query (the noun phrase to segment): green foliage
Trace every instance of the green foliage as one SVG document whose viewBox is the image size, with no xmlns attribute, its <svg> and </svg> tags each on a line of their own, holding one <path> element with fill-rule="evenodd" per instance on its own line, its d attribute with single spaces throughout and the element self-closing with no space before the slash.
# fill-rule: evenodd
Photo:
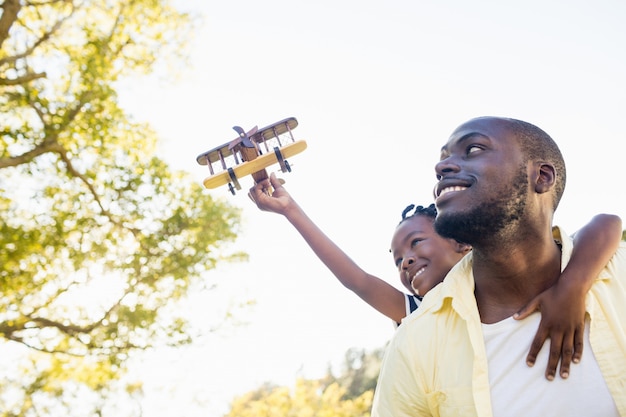
<svg viewBox="0 0 626 417">
<path fill-rule="evenodd" d="M 343 399 L 354 399 L 369 391 L 373 392 L 376 386 L 378 376 L 384 351 L 382 348 L 371 352 L 367 352 L 361 349 L 351 349 L 346 352 L 342 371 L 339 376 L 335 377 L 329 369 L 324 382 L 327 386 L 335 382 L 346 389 Z"/>
<path fill-rule="evenodd" d="M 352 349 L 346 353 L 344 367 L 340 376 L 336 377 L 329 371 L 326 377 L 318 380 L 307 380 L 300 377 L 293 388 L 282 387 L 267 383 L 255 390 L 235 399 L 231 405 L 231 411 L 224 417 L 316 417 L 320 416 L 335 417 L 369 417 L 375 388 L 383 353 L 382 349 L 369 353 L 362 350 Z"/>
<path fill-rule="evenodd" d="M 255 399 L 245 396 L 235 400 L 227 417 L 356 417 L 369 416 L 373 396 L 373 392 L 369 391 L 356 398 L 344 401 L 345 389 L 336 383 L 323 387 L 320 381 L 297 379 L 295 388 L 291 389 L 284 387 L 277 387 L 268 392 L 263 398 Z"/>
<path fill-rule="evenodd" d="M 0 330 L 3 351 L 18 345 L 31 354 L 20 356 L 15 374 L 0 378 L 0 416 L 71 415 L 75 401 L 107 396 L 124 371 L 125 361 L 133 351 L 161 344 L 178 345 L 190 342 L 186 321 L 163 310 L 186 294 L 189 287 L 220 262 L 245 260 L 246 254 L 226 250 L 239 232 L 240 211 L 225 202 L 213 199 L 192 177 L 173 171 L 154 154 L 157 137 L 149 126 L 136 123 L 118 106 L 115 82 L 124 77 L 150 73 L 159 57 L 167 56 L 179 64 L 194 20 L 172 8 L 169 0 L 66 1 L 27 2 L 4 0 L 0 20 L 0 245 Z M 95 404 L 90 411 L 75 415 L 92 415 L 98 408 Z M 126 387 L 130 394 L 141 390 Z"/>
</svg>

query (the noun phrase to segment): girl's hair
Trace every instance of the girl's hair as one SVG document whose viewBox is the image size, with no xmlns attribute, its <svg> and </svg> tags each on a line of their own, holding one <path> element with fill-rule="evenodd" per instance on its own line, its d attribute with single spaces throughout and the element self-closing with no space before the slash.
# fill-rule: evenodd
<svg viewBox="0 0 626 417">
<path fill-rule="evenodd" d="M 411 204 L 405 208 L 402 212 L 402 218 L 399 224 L 400 224 L 406 220 L 411 218 L 415 216 L 423 216 L 428 217 L 434 220 L 437 216 L 437 212 L 436 208 L 434 204 L 430 204 L 429 206 L 425 207 L 421 205 L 417 206 Z"/>
</svg>

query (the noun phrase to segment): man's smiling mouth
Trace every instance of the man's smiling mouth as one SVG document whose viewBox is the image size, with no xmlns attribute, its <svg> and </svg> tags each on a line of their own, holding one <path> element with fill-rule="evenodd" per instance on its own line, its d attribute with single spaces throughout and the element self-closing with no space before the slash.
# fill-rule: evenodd
<svg viewBox="0 0 626 417">
<path fill-rule="evenodd" d="M 461 186 L 450 186 L 443 188 L 439 193 L 437 197 L 441 197 L 450 192 L 462 191 L 468 188 L 469 187 Z"/>
</svg>

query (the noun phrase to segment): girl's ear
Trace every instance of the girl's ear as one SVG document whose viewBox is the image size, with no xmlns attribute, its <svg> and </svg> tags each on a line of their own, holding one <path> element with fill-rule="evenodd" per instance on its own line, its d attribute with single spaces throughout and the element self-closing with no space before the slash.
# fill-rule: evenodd
<svg viewBox="0 0 626 417">
<path fill-rule="evenodd" d="M 467 253 L 472 249 L 471 245 L 463 243 L 457 242 L 456 241 L 455 248 L 456 252 L 459 253 Z"/>
</svg>

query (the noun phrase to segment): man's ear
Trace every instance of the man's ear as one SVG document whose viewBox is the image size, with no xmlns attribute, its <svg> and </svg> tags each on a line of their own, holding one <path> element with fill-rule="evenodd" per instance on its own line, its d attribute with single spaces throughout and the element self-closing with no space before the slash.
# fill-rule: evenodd
<svg viewBox="0 0 626 417">
<path fill-rule="evenodd" d="M 540 194 L 550 191 L 556 182 L 556 177 L 557 173 L 553 165 L 548 163 L 543 162 L 539 162 L 536 170 L 537 176 L 535 180 L 535 191 Z"/>
</svg>

